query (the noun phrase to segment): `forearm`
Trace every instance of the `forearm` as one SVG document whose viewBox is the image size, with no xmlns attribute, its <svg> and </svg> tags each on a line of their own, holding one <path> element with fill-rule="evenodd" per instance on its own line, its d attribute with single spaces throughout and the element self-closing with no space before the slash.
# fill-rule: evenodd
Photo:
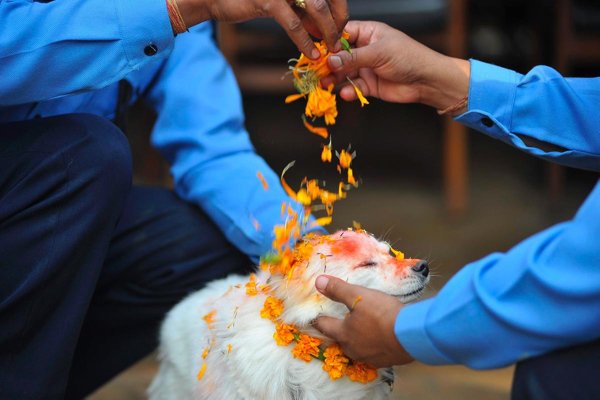
<svg viewBox="0 0 600 400">
<path fill-rule="evenodd" d="M 284 222 L 285 216 L 281 216 L 281 202 L 292 202 L 285 194 L 276 175 L 261 157 L 256 154 L 244 126 L 241 96 L 232 71 L 214 42 L 210 22 L 193 27 L 188 34 L 178 36 L 173 53 L 150 88 L 143 89 L 158 115 L 152 135 L 152 143 L 170 163 L 178 194 L 184 199 L 201 207 L 222 230 L 231 242 L 255 260 L 271 248 L 273 226 Z M 268 183 L 268 190 L 264 189 L 256 173 L 260 171 Z M 296 210 L 301 211 L 302 207 L 295 203 Z"/>
<path fill-rule="evenodd" d="M 474 368 L 493 368 L 503 366 L 556 349 L 590 341 L 599 337 L 600 316 L 597 311 L 600 307 L 600 258 L 597 241 L 600 234 L 600 184 L 598 184 L 579 211 L 574 220 L 551 228 L 524 241 L 505 254 L 494 254 L 467 266 L 448 282 L 435 298 L 403 308 L 398 315 L 395 328 L 398 339 L 410 354 L 420 361 L 432 364 L 464 364 Z"/>
<path fill-rule="evenodd" d="M 458 121 L 486 134 L 531 154 L 555 162 L 574 167 L 600 171 L 600 114 L 596 111 L 600 100 L 600 78 L 564 78 L 552 68 L 543 66 L 534 68 L 525 76 L 510 70 L 477 61 L 472 59 L 468 111 L 456 118 Z"/>
<path fill-rule="evenodd" d="M 138 69 L 147 63 L 164 57 L 169 54 L 173 39 L 173 35 L 167 12 L 165 0 L 143 0 L 120 1 L 92 0 L 83 2 L 57 1 L 45 3 L 18 0 L 0 3 L 0 35 L 2 42 L 0 49 L 0 76 L 7 78 L 0 80 L 0 106 L 14 105 L 50 99 L 60 96 L 100 88 L 119 80 L 133 70 Z"/>
</svg>

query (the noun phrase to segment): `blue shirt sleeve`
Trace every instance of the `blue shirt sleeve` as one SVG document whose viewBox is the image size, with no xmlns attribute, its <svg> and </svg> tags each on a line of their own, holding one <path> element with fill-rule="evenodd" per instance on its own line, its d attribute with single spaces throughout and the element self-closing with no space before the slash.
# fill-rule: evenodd
<svg viewBox="0 0 600 400">
<path fill-rule="evenodd" d="M 65 95 L 101 88 L 121 79 L 131 71 L 139 69 L 147 63 L 167 56 L 172 46 L 173 34 L 169 19 L 165 0 L 101 0 L 40 2 L 28 0 L 0 1 L 0 94 L 0 106 L 16 105 L 50 99 Z M 156 54 L 146 55 L 145 48 L 150 45 L 156 46 Z"/>
<path fill-rule="evenodd" d="M 403 308 L 396 318 L 395 333 L 402 346 L 416 359 L 429 364 L 464 364 L 473 368 L 496 368 L 560 348 L 591 341 L 600 337 L 600 198 L 599 182 L 573 220 L 555 226 L 525 240 L 506 253 L 496 253 L 466 266 L 453 277 L 435 297 Z M 547 67 L 538 67 L 525 76 L 497 67 L 472 61 L 472 69 L 469 111 L 458 117 L 459 121 L 535 155 L 569 165 L 598 170 L 600 147 L 600 122 L 595 105 L 599 104 L 600 83 L 597 79 L 565 79 Z M 565 150 L 550 151 L 525 144 L 520 135 L 526 136 Z"/>
<path fill-rule="evenodd" d="M 535 67 L 526 76 L 507 69 L 477 61 L 471 59 L 471 76 L 468 111 L 456 118 L 461 123 L 529 153 L 550 161 L 573 167 L 592 170 L 600 172 L 600 114 L 597 109 L 600 104 L 600 78 L 564 78 L 554 69 L 544 66 Z"/>
<path fill-rule="evenodd" d="M 560 348 L 591 341 L 600 337 L 600 234 L 600 182 L 590 195 L 573 220 L 555 226 L 529 238 L 504 254 L 494 254 L 466 266 L 446 284 L 436 297 L 404 307 L 398 315 L 395 326 L 396 336 L 405 349 L 416 359 L 429 364 L 464 364 L 474 368 L 493 368 L 505 366 L 524 359 Z"/>
<path fill-rule="evenodd" d="M 286 217 L 281 215 L 281 202 L 291 202 L 281 187 L 278 177 L 261 157 L 256 154 L 244 126 L 241 97 L 234 75 L 213 41 L 211 23 L 204 23 L 177 37 L 173 51 L 160 73 L 157 81 L 149 90 L 148 97 L 159 114 L 152 135 L 152 144 L 170 161 L 176 192 L 184 199 L 200 206 L 220 228 L 231 242 L 255 261 L 272 248 L 273 226 L 284 223 Z M 264 189 L 256 173 L 261 172 L 268 183 L 268 190 Z M 301 214 L 302 206 L 293 202 L 293 207 Z"/>
</svg>

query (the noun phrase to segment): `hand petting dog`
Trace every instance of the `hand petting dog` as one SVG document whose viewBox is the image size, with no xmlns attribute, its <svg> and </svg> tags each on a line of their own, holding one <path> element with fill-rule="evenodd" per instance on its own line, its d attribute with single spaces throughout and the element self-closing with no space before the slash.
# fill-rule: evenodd
<svg viewBox="0 0 600 400">
<path fill-rule="evenodd" d="M 406 351 L 397 340 L 394 331 L 394 322 L 403 305 L 398 299 L 382 292 L 347 283 L 335 277 L 322 275 L 317 278 L 315 285 L 319 292 L 333 300 L 345 304 L 350 311 L 343 320 L 325 316 L 317 318 L 313 324 L 315 328 L 341 345 L 344 353 L 353 359 L 365 362 L 377 368 L 406 364 L 415 361 Z"/>
</svg>

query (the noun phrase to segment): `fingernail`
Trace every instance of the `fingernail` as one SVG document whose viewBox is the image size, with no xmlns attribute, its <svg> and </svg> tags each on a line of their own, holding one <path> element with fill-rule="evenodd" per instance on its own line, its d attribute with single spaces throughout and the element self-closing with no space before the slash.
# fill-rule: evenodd
<svg viewBox="0 0 600 400">
<path fill-rule="evenodd" d="M 320 54 L 319 50 L 315 49 L 313 49 L 311 53 L 312 58 L 315 59 L 319 58 L 321 54 Z"/>
<path fill-rule="evenodd" d="M 334 51 L 332 52 L 336 52 L 336 53 L 342 50 L 342 45 L 340 41 L 337 41 L 334 47 Z"/>
<path fill-rule="evenodd" d="M 329 57 L 330 66 L 336 69 L 340 68 L 342 65 L 342 59 L 338 56 L 333 55 Z"/>
<path fill-rule="evenodd" d="M 318 276 L 315 283 L 316 288 L 320 291 L 324 291 L 326 288 L 330 279 L 325 276 Z"/>
</svg>

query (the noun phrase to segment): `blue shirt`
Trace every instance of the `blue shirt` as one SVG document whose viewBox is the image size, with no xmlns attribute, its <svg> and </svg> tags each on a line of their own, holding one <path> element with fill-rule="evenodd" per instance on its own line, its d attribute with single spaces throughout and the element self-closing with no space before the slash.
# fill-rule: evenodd
<svg viewBox="0 0 600 400">
<path fill-rule="evenodd" d="M 591 341 L 600 337 L 600 182 L 593 190 L 574 218 L 532 236 L 505 253 L 495 253 L 467 265 L 452 278 L 435 297 L 404 307 L 397 316 L 395 327 L 396 336 L 405 349 L 417 360 L 430 364 L 464 364 L 473 368 L 496 368 L 560 348 Z M 536 67 L 526 75 L 472 60 L 468 111 L 456 118 L 461 123 L 539 157 L 566 165 L 600 172 L 600 78 L 586 79 L 565 78 L 549 67 Z"/>
<path fill-rule="evenodd" d="M 134 93 L 131 103 L 142 97 L 156 110 L 158 117 L 151 136 L 152 143 L 170 163 L 176 191 L 182 198 L 200 206 L 220 228 L 230 241 L 254 260 L 271 248 L 273 226 L 284 222 L 280 212 L 282 201 L 291 202 L 281 187 L 277 176 L 260 156 L 256 154 L 245 129 L 240 93 L 232 71 L 214 43 L 212 25 L 205 22 L 174 38 L 164 0 L 143 0 L 109 1 L 103 0 L 36 2 L 29 0 L 0 1 L 0 123 L 70 113 L 91 113 L 114 120 L 119 80 L 125 79 L 132 85 Z M 257 176 L 259 170 L 270 186 L 266 191 Z M 293 204 L 301 214 L 301 206 Z M 158 52 L 148 51 L 149 46 Z M 255 221 L 261 225 L 256 230 Z"/>
</svg>

